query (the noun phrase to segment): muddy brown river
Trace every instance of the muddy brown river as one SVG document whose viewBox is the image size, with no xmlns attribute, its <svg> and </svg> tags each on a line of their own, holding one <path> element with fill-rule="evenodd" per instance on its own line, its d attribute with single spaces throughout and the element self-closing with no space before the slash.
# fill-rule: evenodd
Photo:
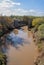
<svg viewBox="0 0 44 65">
<path fill-rule="evenodd" d="M 8 64 L 7 65 L 34 65 L 34 62 L 38 55 L 38 51 L 36 46 L 35 43 L 33 42 L 32 33 L 30 31 L 27 30 L 27 27 L 22 27 L 23 30 L 18 30 L 18 33 L 16 35 L 12 35 L 13 37 L 16 36 L 20 38 L 24 39 L 24 42 L 21 41 L 21 40 L 20 41 L 21 41 L 21 43 L 20 44 L 17 44 L 18 48 L 15 48 L 14 46 L 11 46 L 11 45 L 9 46 L 10 48 L 7 55 L 8 55 Z M 23 43 L 21 44 L 21 43 Z M 15 39 L 16 39 L 16 38 Z M 18 39 L 17 39 L 18 40 Z"/>
</svg>

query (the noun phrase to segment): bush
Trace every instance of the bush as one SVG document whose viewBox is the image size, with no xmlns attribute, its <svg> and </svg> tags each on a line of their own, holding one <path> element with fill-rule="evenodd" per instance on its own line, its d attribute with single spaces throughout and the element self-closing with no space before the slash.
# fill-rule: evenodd
<svg viewBox="0 0 44 65">
<path fill-rule="evenodd" d="M 38 43 L 38 49 L 40 53 L 42 50 L 42 44 Z"/>
<path fill-rule="evenodd" d="M 38 31 L 40 34 L 38 35 L 42 38 L 44 38 L 44 24 L 43 24 L 38 27 Z"/>
<path fill-rule="evenodd" d="M 0 65 L 6 65 L 7 61 L 7 59 L 6 55 L 4 55 L 1 51 L 0 53 Z"/>
<path fill-rule="evenodd" d="M 34 20 L 33 18 L 32 25 L 33 26 L 37 26 L 35 25 L 40 24 L 44 23 L 44 19 L 42 18 L 35 18 Z"/>
</svg>

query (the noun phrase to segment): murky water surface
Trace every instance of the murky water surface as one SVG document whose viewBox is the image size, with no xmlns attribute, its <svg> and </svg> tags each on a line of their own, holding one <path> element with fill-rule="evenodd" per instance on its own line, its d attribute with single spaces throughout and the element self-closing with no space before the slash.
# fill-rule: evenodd
<svg viewBox="0 0 44 65">
<path fill-rule="evenodd" d="M 34 59 L 36 59 L 37 55 L 38 55 L 38 52 L 34 42 L 33 41 L 32 35 L 31 32 L 28 31 L 27 29 L 25 29 L 25 26 L 24 29 L 23 28 L 19 30 L 18 30 L 18 34 L 15 34 L 14 31 L 9 34 L 8 34 L 8 36 L 7 35 L 6 42 L 9 45 L 8 47 L 9 47 L 8 53 L 7 54 L 8 55 L 8 65 L 34 65 Z M 23 30 L 22 30 L 23 29 Z"/>
</svg>

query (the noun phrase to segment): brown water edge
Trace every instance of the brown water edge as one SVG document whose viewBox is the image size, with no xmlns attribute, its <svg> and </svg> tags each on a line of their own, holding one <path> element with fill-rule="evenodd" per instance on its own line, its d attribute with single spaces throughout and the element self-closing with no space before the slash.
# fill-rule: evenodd
<svg viewBox="0 0 44 65">
<path fill-rule="evenodd" d="M 32 39 L 32 41 L 29 43 L 31 44 L 24 44 L 24 46 L 20 46 L 20 49 L 18 50 L 11 46 L 10 45 L 10 49 L 8 53 L 8 58 L 9 60 L 8 65 L 34 65 L 34 61 L 37 57 L 39 53 L 38 52 L 37 47 L 33 41 L 32 34 L 30 30 L 29 32 L 27 29 L 27 27 L 23 27 L 24 31 L 27 32 L 28 32 L 28 36 L 31 40 Z"/>
</svg>

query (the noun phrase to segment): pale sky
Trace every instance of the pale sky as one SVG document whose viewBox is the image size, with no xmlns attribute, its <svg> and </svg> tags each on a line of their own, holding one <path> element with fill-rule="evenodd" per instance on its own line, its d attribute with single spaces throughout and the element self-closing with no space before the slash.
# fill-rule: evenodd
<svg viewBox="0 0 44 65">
<path fill-rule="evenodd" d="M 6 16 L 11 15 L 18 15 L 23 16 L 21 15 L 26 15 L 39 16 L 44 16 L 44 0 L 0 0 L 0 15 L 3 14 L 4 15 L 8 15 Z"/>
</svg>

